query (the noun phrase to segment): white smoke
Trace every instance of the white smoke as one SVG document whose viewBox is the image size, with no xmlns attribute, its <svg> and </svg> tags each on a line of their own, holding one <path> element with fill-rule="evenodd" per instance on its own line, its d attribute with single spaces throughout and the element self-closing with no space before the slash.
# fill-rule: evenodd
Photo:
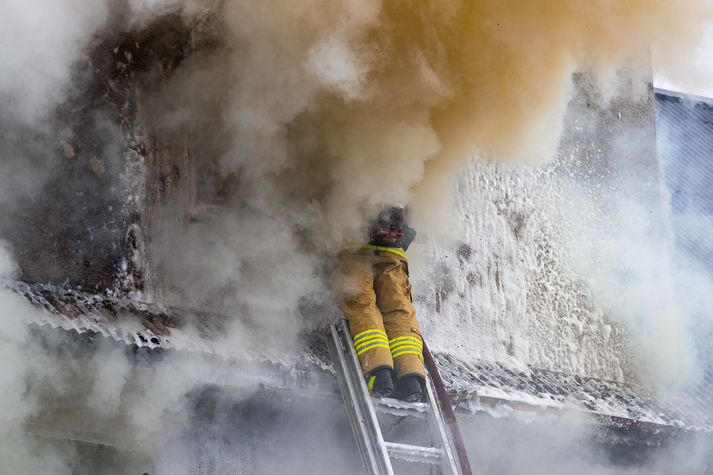
<svg viewBox="0 0 713 475">
<path fill-rule="evenodd" d="M 36 310 L 21 297 L 9 290 L 7 286 L 12 284 L 16 276 L 17 269 L 8 246 L 4 241 L 0 240 L 0 312 L 2 316 L 0 330 L 0 403 L 4 409 L 0 418 L 0 457 L 3 461 L 1 473 L 44 473 L 69 474 L 64 454 L 41 441 L 28 437 L 25 433 L 25 422 L 40 409 L 39 394 L 33 390 L 31 375 L 51 377 L 53 367 L 44 355 L 33 353 L 36 349 L 28 344 L 30 330 L 26 322 Z"/>
<path fill-rule="evenodd" d="M 573 72 L 592 69 L 603 79 L 645 48 L 655 34 L 674 40 L 701 22 L 696 2 L 635 1 L 620 5 L 602 1 L 580 6 L 544 1 L 516 5 L 499 2 L 424 2 L 407 9 L 381 2 L 315 0 L 295 2 L 231 1 L 212 4 L 176 0 L 156 1 L 128 1 L 134 25 L 145 25 L 161 14 L 178 11 L 190 19 L 206 14 L 215 14 L 221 35 L 217 49 L 197 52 L 157 91 L 146 91 L 148 125 L 178 134 L 187 128 L 210 146 L 196 150 L 194 158 L 206 175 L 208 200 L 221 196 L 223 208 L 214 215 L 187 226 L 170 216 L 152 228 L 154 255 L 185 302 L 234 316 L 222 345 L 288 346 L 305 322 L 298 309 L 303 303 L 326 301 L 323 265 L 360 230 L 365 218 L 382 203 L 415 201 L 424 222 L 439 222 L 428 210 L 434 203 L 448 203 L 458 171 L 476 149 L 499 161 L 549 159 L 559 143 Z M 65 0 L 30 4 L 14 1 L 3 7 L 4 26 L 0 32 L 1 48 L 0 63 L 7 72 L 0 81 L 3 118 L 14 117 L 24 125 L 42 123 L 71 88 L 72 68 L 85 57 L 86 46 L 106 22 L 107 4 Z M 139 378 L 131 379 L 131 366 L 119 350 L 105 350 L 88 367 L 87 406 L 106 416 L 125 415 L 137 437 L 153 440 L 182 421 L 186 393 L 206 379 L 206 366 L 170 358 Z M 47 363 L 47 355 L 29 357 L 25 348 L 28 332 L 21 319 L 9 319 L 2 331 L 2 398 L 9 410 L 5 427 L 18 431 L 39 407 L 24 390 L 28 376 L 53 374 L 51 392 L 65 397 L 72 390 L 60 378 L 70 373 Z M 46 463 L 37 473 L 62 473 L 65 455 L 47 451 L 40 461 L 33 459 L 33 444 L 2 445 L 18 461 L 16 472 L 27 472 L 28 463 Z M 10 293 L 0 296 L 5 312 L 21 318 L 27 307 Z M 643 291 L 626 311 L 638 315 L 650 312 Z M 654 335 L 678 338 L 663 313 Z M 614 257 L 646 261 L 633 255 L 618 256 L 617 248 L 606 256 L 614 260 L 599 281 L 617 269 Z M 686 366 L 687 361 L 678 361 L 663 372 L 666 377 Z M 127 389 L 132 383 L 140 389 L 134 395 Z M 0 193 L 5 198 L 13 192 L 3 188 Z M 633 241 L 646 231 L 637 228 Z"/>
<path fill-rule="evenodd" d="M 178 128 L 175 118 L 187 118 L 182 130 L 194 130 L 202 146 L 193 158 L 211 193 L 221 190 L 225 212 L 186 233 L 170 216 L 152 232 L 158 264 L 165 270 L 161 277 L 186 293 L 189 306 L 211 304 L 220 312 L 238 314 L 273 333 L 290 334 L 300 324 L 295 310 L 303 298 L 324 292 L 320 266 L 348 242 L 359 242 L 365 218 L 383 203 L 413 203 L 422 228 L 448 222 L 448 211 L 458 171 L 477 150 L 497 161 L 546 161 L 556 153 L 572 88 L 572 73 L 591 70 L 611 97 L 618 88 L 616 71 L 624 67 L 636 78 L 650 75 L 646 62 L 631 61 L 645 53 L 654 37 L 666 38 L 671 48 L 683 48 L 680 31 L 696 29 L 705 11 L 696 2 L 679 9 L 665 2 L 573 7 L 543 0 L 534 5 L 497 5 L 491 2 L 422 4 L 407 12 L 389 4 L 310 1 L 293 3 L 288 7 L 236 0 L 203 9 L 215 15 L 223 44 L 212 50 L 198 52 L 154 99 L 149 114 L 152 121 Z M 167 7 L 196 12 L 193 2 L 147 2 L 143 11 L 164 11 Z M 285 285 L 282 275 L 301 276 Z M 176 253 L 187 257 L 180 264 L 172 258 Z"/>
<path fill-rule="evenodd" d="M 0 31 L 0 63 L 4 71 L 0 82 L 0 99 L 3 115 L 23 123 L 29 123 L 48 118 L 54 108 L 66 95 L 71 86 L 71 76 L 72 68 L 85 52 L 85 48 L 94 34 L 103 26 L 108 12 L 107 1 L 87 2 L 80 0 L 45 0 L 29 3 L 18 0 L 4 0 L 2 6 L 3 12 Z"/>
<path fill-rule="evenodd" d="M 658 88 L 682 92 L 708 98 L 713 97 L 713 89 L 711 85 L 713 77 L 711 50 L 713 52 L 713 30 L 708 23 L 699 39 L 690 42 L 689 51 L 684 55 L 672 53 L 668 48 L 668 44 L 655 43 L 652 52 L 654 68 L 654 83 Z"/>
</svg>

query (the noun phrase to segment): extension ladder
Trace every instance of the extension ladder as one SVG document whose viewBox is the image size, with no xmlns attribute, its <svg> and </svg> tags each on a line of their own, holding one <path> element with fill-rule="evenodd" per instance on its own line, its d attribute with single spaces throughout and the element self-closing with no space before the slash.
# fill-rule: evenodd
<svg viewBox="0 0 713 475">
<path fill-rule="evenodd" d="M 330 326 L 326 339 L 348 415 L 367 475 L 394 475 L 394 461 L 403 464 L 415 463 L 428 465 L 431 475 L 471 475 L 470 467 L 462 443 L 449 400 L 443 401 L 443 396 L 447 397 L 437 372 L 435 365 L 426 348 L 424 356 L 427 360 L 426 395 L 427 403 L 410 403 L 388 398 L 381 399 L 371 398 L 352 341 L 346 320 L 341 320 Z M 385 440 L 387 436 L 393 433 L 396 426 L 407 420 L 413 428 L 415 419 L 425 422 L 425 430 L 416 431 L 430 436 L 430 445 L 424 445 Z M 442 388 L 437 392 L 433 379 L 437 379 Z M 444 419 L 443 408 L 450 412 L 450 417 Z M 458 444 L 454 444 L 454 435 L 457 439 Z"/>
</svg>

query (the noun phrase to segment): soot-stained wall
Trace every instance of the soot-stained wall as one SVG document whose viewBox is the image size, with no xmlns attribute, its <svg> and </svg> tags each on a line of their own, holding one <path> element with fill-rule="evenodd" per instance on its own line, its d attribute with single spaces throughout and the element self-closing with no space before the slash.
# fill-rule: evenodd
<svg viewBox="0 0 713 475">
<path fill-rule="evenodd" d="M 3 194 L 0 205 L 4 218 L 0 224 L 0 236 L 10 243 L 19 266 L 21 279 L 31 282 L 46 282 L 91 290 L 127 293 L 143 289 L 143 235 L 141 231 L 141 217 L 146 191 L 147 150 L 155 140 L 148 136 L 140 120 L 142 92 L 157 86 L 182 62 L 190 50 L 191 30 L 179 16 L 166 16 L 133 30 L 118 3 L 110 24 L 92 42 L 88 51 L 73 67 L 71 86 L 64 101 L 41 126 L 28 126 L 5 117 L 0 137 L 0 148 L 5 156 L 7 170 L 15 176 L 16 189 Z M 162 170 L 150 176 L 156 187 L 167 186 L 169 172 Z"/>
</svg>

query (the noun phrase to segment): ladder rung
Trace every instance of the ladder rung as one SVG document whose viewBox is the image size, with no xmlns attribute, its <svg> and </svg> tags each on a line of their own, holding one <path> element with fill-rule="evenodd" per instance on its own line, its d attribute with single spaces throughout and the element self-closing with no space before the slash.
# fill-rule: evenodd
<svg viewBox="0 0 713 475">
<path fill-rule="evenodd" d="M 426 403 L 411 403 L 389 398 L 377 399 L 379 398 L 372 398 L 372 403 L 375 410 L 382 413 L 390 414 L 396 416 L 412 416 L 424 418 L 427 416 L 430 406 Z"/>
<path fill-rule="evenodd" d="M 433 464 L 439 464 L 444 454 L 443 450 L 432 447 L 415 446 L 389 442 L 385 442 L 385 446 L 388 452 L 391 457 L 407 461 L 413 462 Z"/>
</svg>

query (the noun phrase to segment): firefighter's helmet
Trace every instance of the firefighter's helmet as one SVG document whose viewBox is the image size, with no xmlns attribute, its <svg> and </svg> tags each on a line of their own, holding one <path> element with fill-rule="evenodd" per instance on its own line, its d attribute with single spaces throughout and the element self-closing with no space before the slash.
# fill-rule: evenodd
<svg viewBox="0 0 713 475">
<path fill-rule="evenodd" d="M 378 216 L 371 224 L 369 235 L 371 245 L 387 247 L 400 248 L 406 250 L 415 237 L 415 230 L 407 226 L 406 222 L 407 216 L 406 210 L 402 207 L 390 207 L 381 211 Z"/>
</svg>

